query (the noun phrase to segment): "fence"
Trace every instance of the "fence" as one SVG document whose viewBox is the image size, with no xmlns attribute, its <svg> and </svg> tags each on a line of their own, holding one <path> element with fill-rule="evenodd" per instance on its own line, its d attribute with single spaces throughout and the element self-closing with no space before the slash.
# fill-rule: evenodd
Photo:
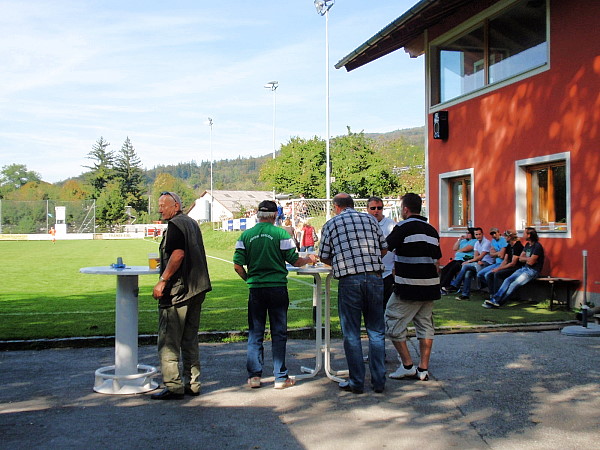
<svg viewBox="0 0 600 450">
<path fill-rule="evenodd" d="M 0 234 L 25 234 L 48 233 L 49 229 L 56 225 L 55 207 L 65 207 L 65 219 L 68 233 L 95 233 L 95 200 L 70 201 L 50 200 L 28 201 L 0 200 Z"/>
</svg>

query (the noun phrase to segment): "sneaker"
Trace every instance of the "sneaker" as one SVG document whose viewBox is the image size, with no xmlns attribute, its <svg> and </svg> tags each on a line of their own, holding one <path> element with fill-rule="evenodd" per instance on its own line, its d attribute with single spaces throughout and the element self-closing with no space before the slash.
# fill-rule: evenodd
<svg viewBox="0 0 600 450">
<path fill-rule="evenodd" d="M 409 369 L 404 368 L 404 367 L 401 363 L 396 371 L 389 374 L 389 378 L 393 379 L 414 378 L 416 375 L 417 371 L 415 366 Z"/>
<path fill-rule="evenodd" d="M 448 295 L 449 293 L 447 289 L 448 288 L 442 287 L 440 289 L 440 294 L 443 295 Z"/>
<path fill-rule="evenodd" d="M 418 380 L 423 381 L 428 381 L 429 379 L 428 370 L 420 371 L 417 370 L 416 372 L 416 376 Z"/>
<path fill-rule="evenodd" d="M 252 388 L 260 388 L 261 386 L 261 378 L 259 377 L 252 377 L 247 379 L 249 380 L 247 381 L 248 385 Z"/>
<path fill-rule="evenodd" d="M 274 389 L 284 389 L 295 385 L 296 380 L 293 378 L 288 378 L 282 381 L 276 381 L 274 384 Z"/>
<path fill-rule="evenodd" d="M 486 300 L 485 303 L 490 305 L 490 306 L 498 308 L 499 307 L 501 306 L 499 304 L 495 299 L 491 298 L 493 299 Z"/>
<path fill-rule="evenodd" d="M 455 299 L 458 300 L 469 300 L 470 298 L 469 296 L 461 295 L 460 296 L 456 296 Z"/>
<path fill-rule="evenodd" d="M 489 300 L 486 300 L 481 306 L 484 308 L 488 309 L 492 309 L 494 307 L 490 304 L 486 302 Z"/>
</svg>

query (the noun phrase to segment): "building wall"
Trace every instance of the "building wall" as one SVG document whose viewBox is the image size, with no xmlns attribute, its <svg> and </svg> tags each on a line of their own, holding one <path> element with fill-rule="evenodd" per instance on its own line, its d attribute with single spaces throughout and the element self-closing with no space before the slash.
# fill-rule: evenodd
<svg viewBox="0 0 600 450">
<path fill-rule="evenodd" d="M 434 225 L 439 226 L 439 174 L 473 167 L 475 225 L 480 226 L 487 232 L 491 226 L 522 229 L 515 219 L 515 160 L 569 151 L 571 167 L 571 237 L 541 236 L 550 264 L 549 269 L 553 275 L 582 279 L 582 250 L 588 250 L 588 292 L 600 293 L 600 285 L 593 283 L 600 280 L 600 264 L 596 264 L 600 250 L 600 109 L 600 28 L 597 20 L 600 15 L 600 2 L 580 0 L 552 0 L 550 4 L 550 70 L 486 94 L 443 109 L 448 110 L 450 134 L 446 141 L 432 139 L 430 126 L 428 141 L 430 220 Z M 442 241 L 445 262 L 452 254 L 453 237 L 444 237 Z M 427 117 L 431 125 L 432 113 Z"/>
</svg>

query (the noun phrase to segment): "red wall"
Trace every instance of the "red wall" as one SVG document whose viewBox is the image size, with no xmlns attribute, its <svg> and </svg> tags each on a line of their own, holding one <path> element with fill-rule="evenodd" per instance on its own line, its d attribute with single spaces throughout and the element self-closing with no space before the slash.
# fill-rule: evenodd
<svg viewBox="0 0 600 450">
<path fill-rule="evenodd" d="M 428 144 L 430 217 L 432 224 L 439 226 L 438 208 L 439 202 L 439 173 L 474 167 L 474 206 L 476 225 L 487 231 L 492 225 L 502 229 L 515 228 L 515 160 L 563 152 L 571 152 L 571 239 L 542 237 L 540 241 L 544 246 L 550 262 L 552 275 L 582 279 L 582 250 L 588 250 L 588 292 L 600 292 L 600 286 L 593 281 L 600 281 L 600 179 L 600 26 L 600 1 L 556 0 L 550 2 L 550 70 L 522 81 L 448 108 L 450 135 L 447 141 L 434 140 L 430 135 Z M 444 261 L 452 255 L 451 247 L 455 238 L 442 238 Z"/>
</svg>

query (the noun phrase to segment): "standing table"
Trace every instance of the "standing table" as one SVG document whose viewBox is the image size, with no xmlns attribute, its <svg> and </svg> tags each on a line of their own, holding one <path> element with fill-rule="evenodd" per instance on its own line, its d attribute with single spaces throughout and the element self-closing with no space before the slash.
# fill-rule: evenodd
<svg viewBox="0 0 600 450">
<path fill-rule="evenodd" d="M 97 369 L 95 375 L 94 391 L 105 394 L 130 394 L 141 393 L 157 389 L 158 383 L 152 379 L 157 373 L 157 369 L 153 366 L 138 364 L 138 275 L 145 275 L 158 274 L 160 269 L 151 269 L 147 266 L 127 266 L 123 268 L 109 267 L 91 267 L 81 268 L 80 272 L 85 274 L 112 275 L 117 277 L 115 343 L 115 364 Z"/>
<path fill-rule="evenodd" d="M 296 380 L 315 376 L 323 366 L 326 376 L 334 381 L 339 382 L 345 381 L 340 376 L 348 376 L 348 370 L 335 371 L 331 369 L 330 328 L 330 286 L 332 275 L 330 266 L 322 265 L 297 267 L 287 264 L 288 271 L 294 271 L 301 275 L 312 275 L 314 280 L 313 289 L 313 306 L 315 310 L 314 316 L 315 320 L 315 367 L 311 368 L 302 366 L 301 370 L 306 373 L 295 376 Z M 322 296 L 322 274 L 326 274 L 325 283 L 325 297 Z"/>
</svg>

